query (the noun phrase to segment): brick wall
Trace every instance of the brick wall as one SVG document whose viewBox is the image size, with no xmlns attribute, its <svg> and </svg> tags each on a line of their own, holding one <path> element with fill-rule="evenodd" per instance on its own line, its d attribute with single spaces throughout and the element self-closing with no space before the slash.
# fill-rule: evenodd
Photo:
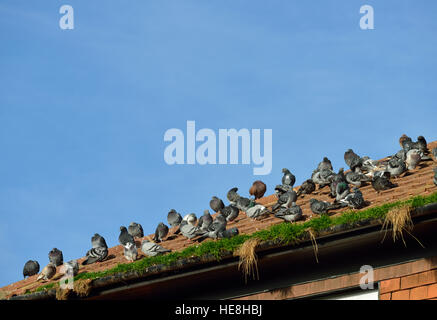
<svg viewBox="0 0 437 320">
<path fill-rule="evenodd" d="M 401 277 L 394 278 L 386 280 L 380 282 L 380 300 L 437 300 L 437 269 L 434 270 L 431 270 L 417 273 Z"/>
</svg>

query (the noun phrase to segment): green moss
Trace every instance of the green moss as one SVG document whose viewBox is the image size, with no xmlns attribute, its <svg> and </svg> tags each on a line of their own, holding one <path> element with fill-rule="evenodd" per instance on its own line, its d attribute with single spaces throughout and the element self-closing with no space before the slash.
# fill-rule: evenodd
<svg viewBox="0 0 437 320">
<path fill-rule="evenodd" d="M 274 225 L 267 229 L 258 231 L 249 235 L 238 235 L 229 239 L 222 239 L 215 241 L 209 241 L 196 245 L 190 246 L 181 251 L 153 257 L 147 257 L 135 262 L 127 264 L 119 264 L 111 269 L 99 272 L 82 273 L 76 276 L 74 280 L 85 279 L 95 279 L 104 277 L 119 273 L 132 272 L 144 273 L 147 272 L 147 268 L 156 265 L 170 265 L 182 259 L 212 255 L 219 261 L 224 252 L 233 252 L 248 239 L 257 238 L 263 241 L 279 241 L 285 244 L 295 244 L 302 240 L 309 227 L 317 233 L 330 227 L 338 225 L 353 225 L 360 221 L 372 219 L 383 219 L 389 210 L 395 207 L 405 205 L 410 205 L 414 208 L 420 207 L 432 203 L 437 203 L 437 192 L 427 196 L 417 196 L 408 200 L 389 203 L 377 207 L 356 211 L 347 211 L 337 217 L 331 217 L 327 215 L 323 215 L 302 223 L 297 224 L 293 223 L 282 223 Z M 37 288 L 35 292 L 51 289 L 54 285 L 54 283 Z"/>
</svg>

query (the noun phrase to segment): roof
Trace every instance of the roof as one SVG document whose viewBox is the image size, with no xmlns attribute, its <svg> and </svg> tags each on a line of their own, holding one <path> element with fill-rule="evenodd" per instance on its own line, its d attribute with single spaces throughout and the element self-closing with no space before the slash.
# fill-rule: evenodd
<svg viewBox="0 0 437 320">
<path fill-rule="evenodd" d="M 371 185 L 364 186 L 360 188 L 366 201 L 370 203 L 365 209 L 382 205 L 386 203 L 401 200 L 405 200 L 418 195 L 427 195 L 435 193 L 437 189 L 433 182 L 433 169 L 436 165 L 436 161 L 424 161 L 407 175 L 394 180 L 398 185 L 398 187 L 377 193 Z M 265 229 L 276 224 L 283 223 L 283 220 L 277 218 L 272 215 L 265 219 L 258 221 L 250 219 L 241 211 L 239 215 L 234 221 L 228 223 L 228 227 L 238 227 L 240 234 L 250 234 L 256 231 Z M 37 275 L 36 275 L 11 284 L 0 289 L 0 298 L 23 295 L 27 291 L 32 291 L 44 284 L 54 283 L 60 280 L 56 275 L 52 280 L 44 283 L 36 282 Z M 102 271 L 110 269 L 120 264 L 130 263 L 123 257 L 123 249 L 121 245 L 109 248 L 109 259 L 101 263 L 93 264 L 85 266 L 80 266 L 80 273 Z M 329 187 L 326 187 L 310 195 L 306 195 L 298 198 L 297 203 L 302 208 L 304 217 L 307 220 L 317 216 L 312 213 L 309 206 L 309 199 L 314 198 L 331 202 L 333 200 L 329 196 Z M 174 251 L 180 251 L 193 244 L 193 241 L 186 239 L 183 235 L 179 235 L 173 239 L 162 242 L 163 246 Z M 270 195 L 257 200 L 257 202 L 266 206 L 274 205 L 277 199 L 275 195 Z M 334 217 L 349 209 L 343 208 L 338 210 L 334 211 Z M 429 149 L 437 147 L 437 140 L 428 144 Z M 140 251 L 139 260 L 145 256 Z M 85 258 L 84 257 L 77 260 L 80 264 Z M 169 231 L 169 235 L 172 235 L 174 228 Z M 57 267 L 58 274 L 61 267 Z M 299 188 L 295 186 L 295 191 Z"/>
</svg>

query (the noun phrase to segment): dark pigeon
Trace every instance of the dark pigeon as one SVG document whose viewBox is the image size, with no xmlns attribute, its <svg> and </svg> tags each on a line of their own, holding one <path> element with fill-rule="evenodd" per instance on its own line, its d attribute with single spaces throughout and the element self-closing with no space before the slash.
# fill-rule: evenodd
<svg viewBox="0 0 437 320">
<path fill-rule="evenodd" d="M 345 198 L 341 200 L 341 202 L 346 204 L 350 207 L 354 209 L 359 209 L 365 206 L 365 202 L 361 191 L 356 187 L 354 187 L 353 192 L 348 194 Z"/>
<path fill-rule="evenodd" d="M 23 275 L 25 279 L 26 275 L 28 277 L 38 274 L 40 267 L 39 263 L 36 261 L 30 260 L 26 262 L 23 269 Z"/>
<path fill-rule="evenodd" d="M 362 164 L 362 160 L 352 149 L 349 149 L 345 152 L 344 157 L 345 163 L 349 166 L 352 171 L 360 171 L 361 169 Z"/>
<path fill-rule="evenodd" d="M 236 206 L 232 205 L 229 205 L 224 208 L 223 209 L 221 212 L 226 218 L 227 221 L 231 221 L 235 220 L 238 216 L 239 214 L 239 210 Z"/>
<path fill-rule="evenodd" d="M 119 243 L 125 247 L 127 244 L 128 243 L 135 243 L 135 241 L 132 235 L 129 234 L 127 228 L 123 226 L 120 227 Z"/>
<path fill-rule="evenodd" d="M 302 194 L 310 194 L 312 193 L 316 190 L 316 186 L 312 179 L 308 179 L 301 185 L 297 192 L 297 196 L 299 196 Z"/>
<path fill-rule="evenodd" d="M 310 199 L 310 206 L 311 210 L 313 213 L 322 215 L 324 214 L 328 214 L 328 211 L 338 209 L 342 207 L 347 206 L 346 205 L 338 203 L 339 204 L 332 204 L 328 202 L 324 201 L 322 201 L 312 198 L 314 199 Z"/>
<path fill-rule="evenodd" d="M 49 253 L 49 260 L 55 267 L 59 266 L 63 264 L 63 255 L 62 251 L 56 248 L 53 248 Z"/>
<path fill-rule="evenodd" d="M 224 204 L 222 200 L 215 196 L 214 195 L 210 201 L 210 205 L 211 209 L 215 212 L 219 212 L 220 211 L 224 208 Z"/>
<path fill-rule="evenodd" d="M 293 202 L 296 202 L 297 198 L 297 193 L 294 191 L 290 191 L 281 195 L 278 200 L 277 203 L 272 206 L 272 211 L 274 211 L 278 209 L 279 208 L 289 208 Z"/>
<path fill-rule="evenodd" d="M 292 205 L 288 208 L 282 208 L 277 212 L 275 213 L 275 217 L 282 219 L 289 222 L 294 222 L 302 218 L 303 213 L 301 207 L 296 204 L 297 203 L 292 203 Z"/>
<path fill-rule="evenodd" d="M 202 230 L 206 231 L 212 223 L 213 221 L 213 219 L 209 211 L 210 210 L 204 210 L 204 215 L 199 218 L 197 226 Z"/>
<path fill-rule="evenodd" d="M 144 237 L 144 233 L 141 224 L 135 223 L 136 222 L 131 222 L 128 228 L 128 230 L 129 234 L 133 236 L 135 238 L 140 238 Z"/>
<path fill-rule="evenodd" d="M 382 174 L 374 176 L 372 183 L 373 188 L 378 192 L 385 190 L 386 190 L 393 188 L 398 186 L 390 181 L 390 173 L 388 172 L 383 172 Z"/>
<path fill-rule="evenodd" d="M 161 242 L 167 235 L 169 231 L 169 229 L 163 222 L 159 223 L 155 231 L 155 236 L 154 234 L 153 240 L 156 242 Z"/>
<path fill-rule="evenodd" d="M 97 248 L 101 247 L 104 248 L 108 248 L 108 247 L 104 238 L 97 233 L 95 233 L 93 237 L 91 239 L 92 246 L 93 248 Z"/>
<path fill-rule="evenodd" d="M 326 157 L 324 157 L 322 162 L 319 163 L 317 169 L 317 171 L 320 171 L 326 169 L 333 171 L 333 167 L 331 161 Z"/>
<path fill-rule="evenodd" d="M 296 179 L 294 175 L 286 168 L 283 168 L 282 171 L 284 175 L 283 174 L 282 180 L 282 184 L 288 186 L 293 187 L 295 183 Z"/>
</svg>

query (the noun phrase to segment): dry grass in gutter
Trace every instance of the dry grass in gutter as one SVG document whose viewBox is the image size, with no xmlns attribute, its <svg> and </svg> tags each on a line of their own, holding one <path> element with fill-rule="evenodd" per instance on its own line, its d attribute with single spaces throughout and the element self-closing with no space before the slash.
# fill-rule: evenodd
<svg viewBox="0 0 437 320">
<path fill-rule="evenodd" d="M 74 282 L 74 292 L 76 292 L 79 297 L 85 297 L 89 296 L 90 293 L 92 288 L 91 285 L 92 280 L 90 279 L 81 279 Z"/>
<path fill-rule="evenodd" d="M 312 228 L 307 228 L 306 230 L 308 233 L 310 237 L 310 239 L 312 243 L 314 251 L 316 262 L 319 263 L 318 258 L 318 246 L 316 241 L 315 232 Z"/>
<path fill-rule="evenodd" d="M 247 278 L 250 274 L 253 279 L 259 279 L 258 267 L 257 262 L 257 256 L 255 252 L 255 247 L 262 241 L 256 238 L 251 238 L 243 243 L 240 247 L 234 254 L 240 257 L 238 268 L 240 270 L 242 269 L 243 273 L 245 277 L 245 281 L 247 284 Z"/>
<path fill-rule="evenodd" d="M 403 234 L 404 231 L 411 235 L 422 247 L 424 247 L 420 241 L 410 232 L 413 228 L 413 223 L 411 217 L 411 213 L 412 209 L 414 209 L 409 204 L 396 207 L 387 212 L 382 228 L 385 232 L 383 242 L 389 229 L 391 225 L 392 231 L 392 236 L 394 243 L 400 237 L 406 247 L 406 243 Z"/>
</svg>

